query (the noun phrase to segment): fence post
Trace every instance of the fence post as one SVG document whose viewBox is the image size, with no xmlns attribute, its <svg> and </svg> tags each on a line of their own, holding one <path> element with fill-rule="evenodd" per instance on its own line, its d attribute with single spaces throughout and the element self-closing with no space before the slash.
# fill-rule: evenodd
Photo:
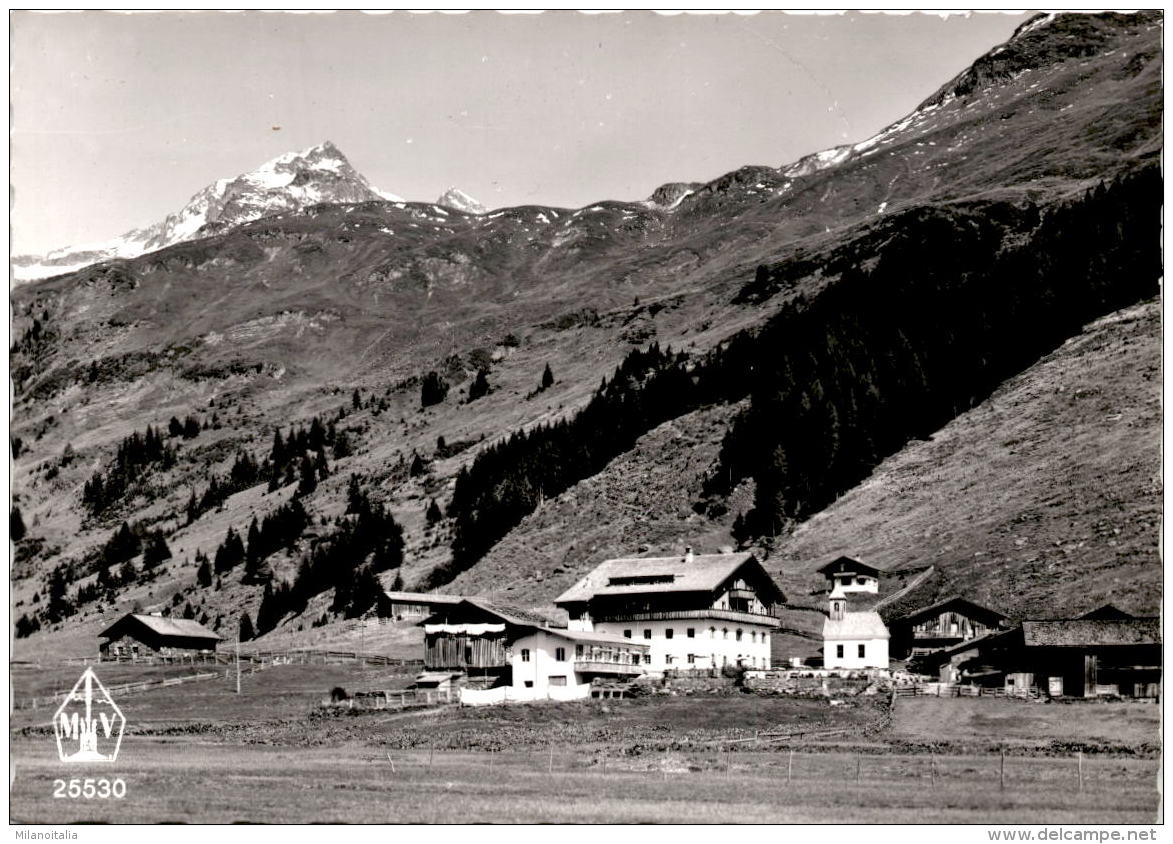
<svg viewBox="0 0 1173 844">
<path fill-rule="evenodd" d="M 1005 749 L 1002 747 L 1000 762 L 1000 790 L 1005 790 Z"/>
<path fill-rule="evenodd" d="M 936 789 L 935 754 L 931 752 L 930 755 L 930 769 L 931 789 Z"/>
<path fill-rule="evenodd" d="M 787 782 L 788 786 L 791 782 L 792 776 L 793 763 L 794 755 L 794 750 L 792 746 L 789 751 L 788 763 L 787 770 Z"/>
<path fill-rule="evenodd" d="M 1083 754 L 1081 749 L 1078 753 L 1078 775 L 1079 791 L 1083 792 Z"/>
</svg>

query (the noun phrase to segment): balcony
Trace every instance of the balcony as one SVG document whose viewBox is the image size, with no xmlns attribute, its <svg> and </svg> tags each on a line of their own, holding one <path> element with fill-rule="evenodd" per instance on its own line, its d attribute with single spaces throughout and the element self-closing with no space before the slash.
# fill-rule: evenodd
<svg viewBox="0 0 1173 844">
<path fill-rule="evenodd" d="M 633 664 L 608 661 L 582 660 L 575 660 L 574 665 L 575 672 L 589 673 L 635 675 L 642 673 L 641 667 Z"/>
<path fill-rule="evenodd" d="M 746 588 L 734 588 L 729 590 L 728 594 L 731 599 L 740 599 L 752 602 L 757 597 L 755 592 L 753 590 Z"/>
<path fill-rule="evenodd" d="M 780 627 L 780 621 L 772 614 L 756 613 L 732 610 L 705 608 L 707 609 L 663 611 L 648 611 L 624 613 L 608 613 L 595 615 L 595 623 L 613 623 L 651 621 L 699 620 L 715 620 L 737 622 L 772 627 Z"/>
</svg>

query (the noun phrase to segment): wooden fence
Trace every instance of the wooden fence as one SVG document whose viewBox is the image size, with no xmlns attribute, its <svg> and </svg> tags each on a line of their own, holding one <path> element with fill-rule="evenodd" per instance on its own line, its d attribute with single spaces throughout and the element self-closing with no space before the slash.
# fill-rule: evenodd
<svg viewBox="0 0 1173 844">
<path fill-rule="evenodd" d="M 1009 692 L 1003 687 L 985 687 L 970 685 L 956 685 L 940 683 L 927 683 L 923 684 L 893 687 L 892 693 L 896 697 L 911 697 L 922 696 L 945 697 L 996 697 L 1026 699 L 1036 699 L 1042 696 L 1038 689 L 1030 688 Z"/>
<path fill-rule="evenodd" d="M 459 689 L 449 687 L 441 689 L 424 689 L 378 690 L 358 692 L 346 699 L 326 701 L 327 705 L 352 709 L 402 709 L 459 702 L 460 698 Z"/>
<path fill-rule="evenodd" d="M 242 650 L 239 656 L 241 661 L 281 664 L 324 664 L 361 663 L 367 665 L 392 666 L 422 669 L 423 660 L 395 658 L 384 655 L 350 651 L 316 650 Z M 114 656 L 99 658 L 76 658 L 64 660 L 65 664 L 87 665 L 100 663 L 148 665 L 230 665 L 236 663 L 235 651 L 227 650 L 207 654 L 151 655 L 134 657 L 126 656 Z"/>
<path fill-rule="evenodd" d="M 112 695 L 123 695 L 147 691 L 159 688 L 224 677 L 227 672 L 213 671 L 199 674 L 107 686 L 104 688 Z M 59 705 L 72 693 L 66 690 L 49 696 L 13 699 L 12 703 L 13 709 L 30 709 L 35 710 L 42 707 L 54 707 Z"/>
</svg>

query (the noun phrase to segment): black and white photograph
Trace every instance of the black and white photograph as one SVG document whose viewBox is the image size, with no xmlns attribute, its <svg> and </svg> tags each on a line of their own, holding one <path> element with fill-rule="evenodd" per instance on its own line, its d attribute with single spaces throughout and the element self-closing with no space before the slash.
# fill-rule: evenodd
<svg viewBox="0 0 1173 844">
<path fill-rule="evenodd" d="M 548 841 L 535 825 L 831 825 L 832 842 L 883 824 L 892 842 L 956 840 L 1157 840 L 1163 820 L 1163 11 L 185 11 L 9 10 L 9 825 L 15 840 L 124 841 L 91 825 L 357 824 L 359 841 L 400 834 L 381 825 L 508 824 Z"/>
</svg>

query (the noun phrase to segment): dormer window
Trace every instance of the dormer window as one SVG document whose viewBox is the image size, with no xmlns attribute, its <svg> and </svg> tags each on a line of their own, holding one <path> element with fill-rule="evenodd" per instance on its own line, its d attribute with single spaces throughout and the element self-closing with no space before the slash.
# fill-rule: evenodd
<svg viewBox="0 0 1173 844">
<path fill-rule="evenodd" d="M 608 586 L 628 586 L 645 585 L 670 584 L 674 582 L 675 578 L 675 574 L 651 574 L 647 575 L 641 575 L 619 576 L 609 578 L 608 582 Z"/>
</svg>

